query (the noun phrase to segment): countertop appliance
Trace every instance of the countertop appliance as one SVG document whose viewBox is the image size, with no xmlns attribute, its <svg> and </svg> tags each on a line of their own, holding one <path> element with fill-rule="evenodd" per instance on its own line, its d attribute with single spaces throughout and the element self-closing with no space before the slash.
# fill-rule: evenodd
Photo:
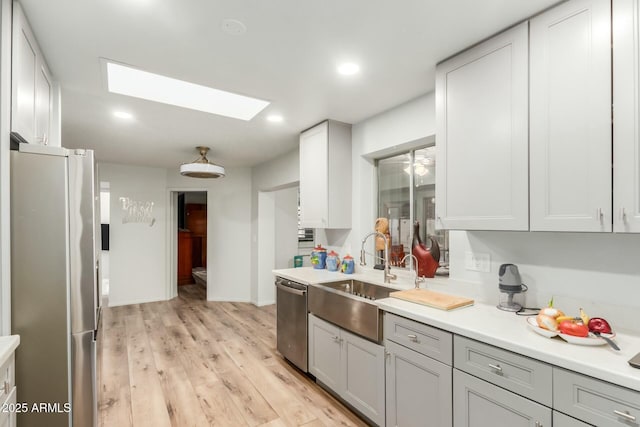
<svg viewBox="0 0 640 427">
<path fill-rule="evenodd" d="M 517 266 L 513 264 L 502 264 L 499 269 L 499 289 L 501 293 L 499 303 L 497 307 L 502 310 L 516 312 L 520 311 L 522 308 L 522 303 L 516 301 L 517 295 L 526 292 L 528 288 L 523 283 Z"/>
<path fill-rule="evenodd" d="M 277 276 L 275 283 L 276 289 L 277 335 L 277 349 L 283 357 L 291 362 L 304 372 L 308 372 L 307 329 L 308 316 L 307 299 L 307 285 L 301 284 Z"/>
<path fill-rule="evenodd" d="M 96 426 L 97 415 L 96 364 L 96 341 L 100 314 L 97 257 L 100 241 L 98 214 L 99 193 L 96 186 L 94 154 L 92 150 L 76 150 L 36 145 L 20 144 L 18 150 L 11 152 L 11 310 L 12 333 L 21 335 L 21 344 L 16 353 L 17 402 L 27 402 L 30 409 L 33 404 L 49 404 L 47 411 L 29 411 L 18 414 L 17 423 L 22 427 L 60 426 L 83 427 Z"/>
</svg>

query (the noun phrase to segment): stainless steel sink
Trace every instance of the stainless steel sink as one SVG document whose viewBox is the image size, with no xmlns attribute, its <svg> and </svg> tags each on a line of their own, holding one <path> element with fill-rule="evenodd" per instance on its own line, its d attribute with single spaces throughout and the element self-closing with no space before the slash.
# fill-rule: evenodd
<svg viewBox="0 0 640 427">
<path fill-rule="evenodd" d="M 315 315 L 374 342 L 382 342 L 382 313 L 375 304 L 374 300 L 388 297 L 394 289 L 355 280 L 342 280 L 308 287 L 308 303 L 309 311 Z"/>
</svg>

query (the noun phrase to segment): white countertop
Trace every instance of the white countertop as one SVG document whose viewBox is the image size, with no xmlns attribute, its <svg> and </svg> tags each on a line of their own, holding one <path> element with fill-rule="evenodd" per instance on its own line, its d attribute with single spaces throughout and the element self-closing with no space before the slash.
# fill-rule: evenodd
<svg viewBox="0 0 640 427">
<path fill-rule="evenodd" d="M 10 336 L 0 336 L 0 365 L 4 364 L 7 359 L 8 359 L 18 346 L 20 342 L 20 335 L 12 335 Z"/>
<path fill-rule="evenodd" d="M 597 346 L 584 346 L 567 343 L 559 337 L 547 338 L 537 334 L 529 328 L 526 322 L 527 316 L 518 316 L 512 313 L 499 310 L 493 305 L 479 303 L 452 311 L 445 311 L 393 298 L 375 301 L 382 310 L 405 317 L 473 339 L 493 345 L 555 365 L 635 390 L 640 392 L 640 369 L 633 368 L 626 362 L 640 351 L 640 336 L 618 333 L 615 339 L 622 351 L 615 351 L 607 345 Z M 349 275 L 310 268 L 274 270 L 275 275 L 291 280 L 310 285 L 349 279 L 360 280 L 382 285 L 396 289 L 407 289 L 413 287 L 413 281 L 402 278 L 395 283 L 389 284 L 383 283 L 383 271 L 373 271 Z M 436 282 L 428 281 L 427 288 L 447 293 L 447 291 Z M 475 297 L 456 292 L 459 295 Z"/>
</svg>

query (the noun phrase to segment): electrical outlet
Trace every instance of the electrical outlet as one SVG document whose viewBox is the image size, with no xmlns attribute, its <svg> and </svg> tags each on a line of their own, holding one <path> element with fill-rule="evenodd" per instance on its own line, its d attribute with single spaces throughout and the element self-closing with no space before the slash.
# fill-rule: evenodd
<svg viewBox="0 0 640 427">
<path fill-rule="evenodd" d="M 490 259 L 490 255 L 487 253 L 481 253 L 465 252 L 465 266 L 466 270 L 473 271 L 484 272 L 489 273 L 491 268 Z"/>
</svg>

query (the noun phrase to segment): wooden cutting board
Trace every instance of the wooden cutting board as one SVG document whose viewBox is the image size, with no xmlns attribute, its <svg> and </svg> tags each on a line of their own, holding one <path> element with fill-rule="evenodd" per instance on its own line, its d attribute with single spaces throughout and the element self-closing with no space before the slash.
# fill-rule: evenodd
<svg viewBox="0 0 640 427">
<path fill-rule="evenodd" d="M 390 297 L 404 300 L 443 310 L 450 310 L 471 305 L 473 306 L 474 300 L 468 298 L 450 295 L 425 289 L 411 289 L 409 290 L 398 291 L 390 293 Z"/>
</svg>

